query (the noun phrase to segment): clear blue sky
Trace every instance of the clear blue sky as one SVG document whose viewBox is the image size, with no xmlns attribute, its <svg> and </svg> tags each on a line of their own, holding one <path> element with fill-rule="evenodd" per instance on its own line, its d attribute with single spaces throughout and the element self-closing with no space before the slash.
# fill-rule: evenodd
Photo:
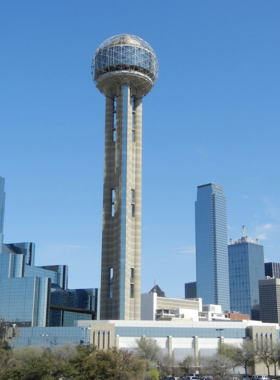
<svg viewBox="0 0 280 380">
<path fill-rule="evenodd" d="M 280 145 L 280 51 L 280 0 L 239 0 L 123 1 L 73 1 L 69 0 L 27 1 L 14 0 L 0 2 L 1 55 L 0 94 L 0 175 L 6 179 L 6 210 L 4 230 L 5 243 L 27 241 L 36 242 L 36 264 L 68 264 L 70 268 L 70 288 L 99 287 L 100 279 L 105 99 L 95 87 L 90 74 L 91 59 L 98 46 L 109 37 L 123 33 L 134 34 L 146 40 L 154 49 L 159 58 L 160 72 L 158 82 L 143 104 L 143 193 L 142 216 L 142 292 L 150 291 L 155 281 L 170 297 L 184 297 L 184 282 L 195 281 L 195 253 L 194 206 L 197 185 L 213 182 L 223 186 L 228 208 L 228 238 L 239 239 L 242 225 L 246 225 L 248 235 L 254 239 L 259 238 L 264 247 L 266 261 L 280 261 L 280 180 L 279 172 Z"/>
</svg>

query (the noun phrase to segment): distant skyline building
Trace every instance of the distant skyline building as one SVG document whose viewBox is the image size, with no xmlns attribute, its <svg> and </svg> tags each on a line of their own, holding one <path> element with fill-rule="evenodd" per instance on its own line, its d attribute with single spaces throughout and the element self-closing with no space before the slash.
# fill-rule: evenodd
<svg viewBox="0 0 280 380">
<path fill-rule="evenodd" d="M 5 184 L 5 179 L 2 177 L 0 177 L 0 255 L 2 251 L 3 236 L 4 220 L 5 203 L 5 199 L 6 195 L 4 190 Z"/>
<path fill-rule="evenodd" d="M 280 263 L 276 263 L 270 262 L 264 264 L 265 268 L 265 276 L 268 276 L 272 278 L 280 278 Z"/>
<path fill-rule="evenodd" d="M 195 282 L 191 282 L 189 283 L 185 283 L 185 298 L 197 298 L 197 283 Z"/>
<path fill-rule="evenodd" d="M 73 326 L 74 321 L 78 319 L 88 320 L 90 321 L 98 317 L 98 289 L 68 289 L 68 265 L 60 265 L 35 266 L 35 244 L 31 242 L 11 243 L 0 243 L 0 307 L 1 323 L 4 322 L 9 326 L 15 325 L 35 327 L 60 326 Z M 5 182 L 4 178 L 0 177 L 0 200 L 1 232 L 3 236 L 5 196 L 4 187 Z"/>
<path fill-rule="evenodd" d="M 230 311 L 229 281 L 228 260 L 227 235 L 227 223 L 226 200 L 223 194 L 223 189 L 221 186 L 211 183 L 197 187 L 197 200 L 195 203 L 195 220 L 196 242 L 196 269 L 197 297 L 202 298 L 203 305 L 210 304 L 217 304 L 222 306 L 223 311 Z"/>
<path fill-rule="evenodd" d="M 140 320 L 141 312 L 140 308 L 141 300 L 141 208 L 142 190 L 141 186 L 142 178 L 142 98 L 151 91 L 158 77 L 158 61 L 155 53 L 149 44 L 140 38 L 129 34 L 121 34 L 108 39 L 99 46 L 94 55 L 92 63 L 92 76 L 97 87 L 106 97 L 105 132 L 105 146 L 103 200 L 102 264 L 101 273 L 101 319 L 133 319 Z"/>
<path fill-rule="evenodd" d="M 260 320 L 263 322 L 280 323 L 280 278 L 274 278 L 270 279 L 259 280 L 259 285 L 260 309 Z"/>
<path fill-rule="evenodd" d="M 252 320 L 259 320 L 259 293 L 258 284 L 259 280 L 263 280 L 265 276 L 264 271 L 264 250 L 262 245 L 259 245 L 258 239 L 254 241 L 249 239 L 246 235 L 246 230 L 244 225 L 243 227 L 242 237 L 236 241 L 230 240 L 230 244 L 228 245 L 229 263 L 230 295 L 230 304 L 231 310 L 238 311 L 244 314 L 249 314 Z"/>
</svg>

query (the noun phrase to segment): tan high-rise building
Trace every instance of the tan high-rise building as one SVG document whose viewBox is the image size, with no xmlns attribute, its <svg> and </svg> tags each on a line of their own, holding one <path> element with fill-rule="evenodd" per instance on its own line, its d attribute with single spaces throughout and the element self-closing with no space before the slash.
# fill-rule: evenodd
<svg viewBox="0 0 280 380">
<path fill-rule="evenodd" d="M 141 194 L 142 168 L 142 98 L 153 88 L 158 76 L 158 62 L 154 50 L 143 40 L 136 36 L 123 34 L 109 38 L 98 48 L 93 57 L 92 70 L 93 79 L 97 87 L 106 97 L 104 178 L 103 201 L 102 258 L 101 279 L 101 296 L 100 319 L 140 319 L 141 311 Z"/>
</svg>

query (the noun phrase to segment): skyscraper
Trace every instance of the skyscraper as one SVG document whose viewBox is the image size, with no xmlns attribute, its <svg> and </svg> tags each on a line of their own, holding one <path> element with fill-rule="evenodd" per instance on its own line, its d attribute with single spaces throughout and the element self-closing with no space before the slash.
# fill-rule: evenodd
<svg viewBox="0 0 280 380">
<path fill-rule="evenodd" d="M 259 286 L 260 308 L 260 320 L 263 322 L 280 323 L 280 278 L 272 278 L 270 279 L 264 279 L 259 281 Z"/>
<path fill-rule="evenodd" d="M 263 246 L 258 244 L 258 240 L 254 241 L 249 239 L 246 235 L 245 225 L 243 228 L 242 238 L 235 241 L 230 240 L 230 244 L 228 245 L 229 263 L 230 295 L 230 304 L 231 310 L 239 311 L 244 314 L 249 314 L 252 319 L 259 320 L 259 296 L 258 281 L 264 279 L 264 253 Z"/>
<path fill-rule="evenodd" d="M 3 234 L 4 220 L 5 202 L 5 193 L 4 189 L 5 183 L 5 179 L 2 177 L 0 177 L 0 255 L 2 252 Z"/>
<path fill-rule="evenodd" d="M 195 204 L 195 220 L 196 242 L 196 268 L 197 290 L 197 297 L 202 298 L 203 304 L 218 304 L 222 305 L 222 309 L 226 311 L 230 309 L 229 288 L 228 255 L 227 242 L 227 226 L 226 199 L 223 194 L 223 190 L 221 186 L 211 183 L 197 187 L 197 200 Z"/>
<path fill-rule="evenodd" d="M 140 319 L 141 267 L 141 188 L 142 166 L 142 98 L 153 88 L 158 76 L 158 61 L 154 51 L 148 43 L 136 36 L 122 34 L 108 39 L 99 46 L 94 55 L 92 63 L 92 75 L 97 87 L 106 97 L 105 132 L 105 146 L 103 200 L 102 264 L 101 273 L 101 319 Z"/>
<path fill-rule="evenodd" d="M 268 276 L 272 278 L 280 278 L 280 263 L 276 263 L 270 262 L 264 264 L 265 268 L 265 276 Z"/>
</svg>

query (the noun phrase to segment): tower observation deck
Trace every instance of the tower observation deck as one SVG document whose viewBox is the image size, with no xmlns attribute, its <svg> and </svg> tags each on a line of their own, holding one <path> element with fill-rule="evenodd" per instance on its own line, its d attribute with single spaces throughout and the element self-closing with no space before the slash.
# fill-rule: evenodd
<svg viewBox="0 0 280 380">
<path fill-rule="evenodd" d="M 142 171 L 142 98 L 151 91 L 157 79 L 159 70 L 157 58 L 154 51 L 148 43 L 138 37 L 126 34 L 122 34 L 109 38 L 99 46 L 94 55 L 92 62 L 92 77 L 97 87 L 106 97 L 105 132 L 104 180 L 103 189 L 103 217 L 102 240 L 101 289 L 101 319 L 129 319 L 140 320 L 141 284 L 141 193 Z"/>
</svg>

